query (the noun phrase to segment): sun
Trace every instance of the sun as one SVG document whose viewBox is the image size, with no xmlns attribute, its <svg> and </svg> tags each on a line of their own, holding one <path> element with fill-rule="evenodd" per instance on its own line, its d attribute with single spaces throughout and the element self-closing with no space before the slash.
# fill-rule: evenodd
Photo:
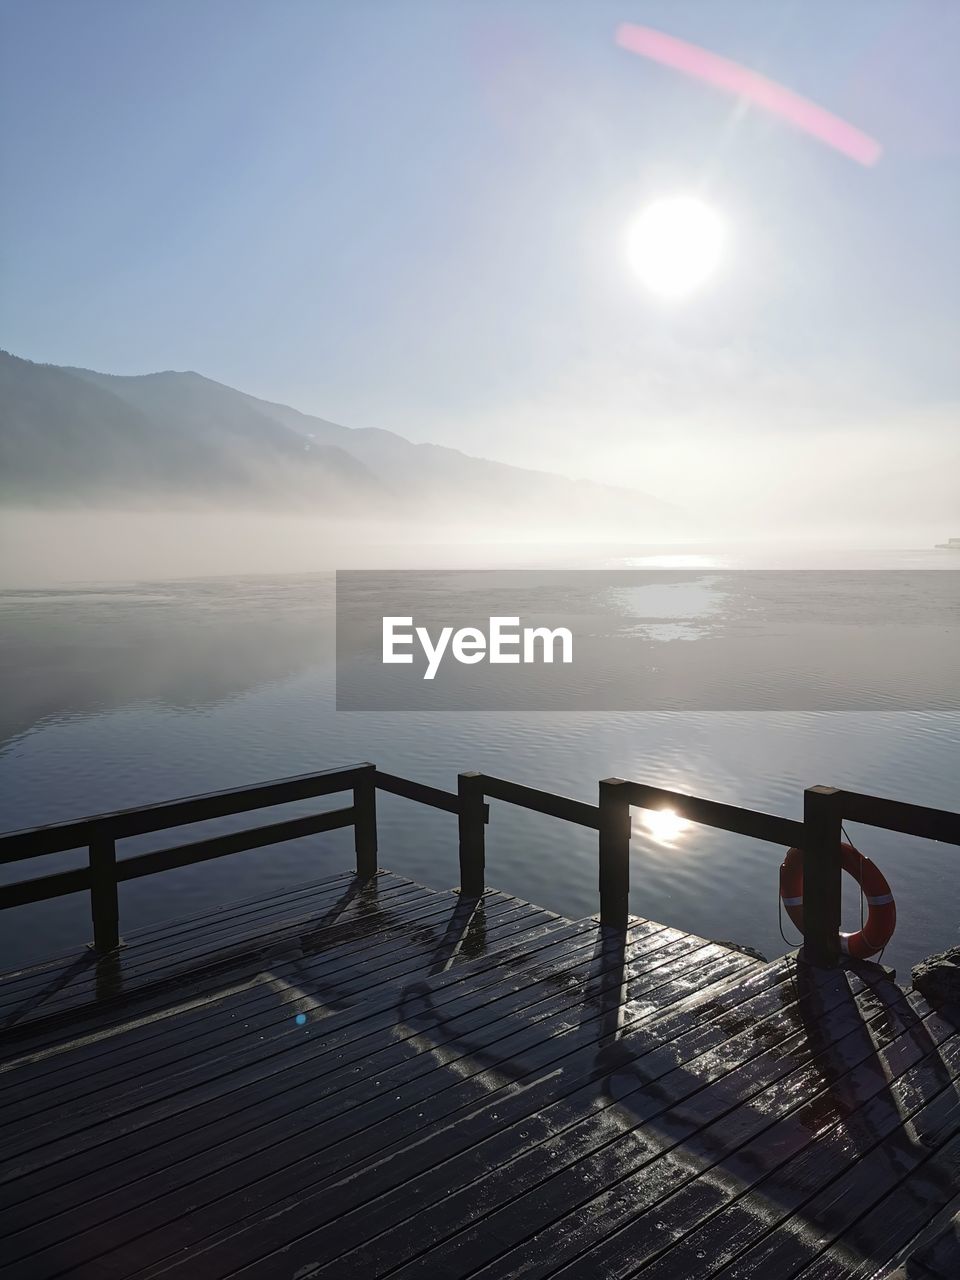
<svg viewBox="0 0 960 1280">
<path fill-rule="evenodd" d="M 656 200 L 643 209 L 630 224 L 627 235 L 627 253 L 630 264 L 644 285 L 652 292 L 666 299 L 678 299 L 690 295 L 707 282 L 720 265 L 725 247 L 726 233 L 723 221 L 714 209 L 696 197 L 676 196 Z"/>
</svg>

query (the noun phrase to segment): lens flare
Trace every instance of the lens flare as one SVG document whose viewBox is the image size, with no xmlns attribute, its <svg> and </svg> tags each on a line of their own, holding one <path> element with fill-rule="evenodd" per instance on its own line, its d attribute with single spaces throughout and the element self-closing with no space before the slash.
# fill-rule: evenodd
<svg viewBox="0 0 960 1280">
<path fill-rule="evenodd" d="M 615 40 L 622 48 L 717 87 L 784 119 L 797 128 L 864 166 L 872 166 L 880 158 L 881 148 L 878 142 L 852 125 L 805 98 L 750 69 L 714 53 L 651 28 L 625 22 L 617 30 Z"/>
</svg>

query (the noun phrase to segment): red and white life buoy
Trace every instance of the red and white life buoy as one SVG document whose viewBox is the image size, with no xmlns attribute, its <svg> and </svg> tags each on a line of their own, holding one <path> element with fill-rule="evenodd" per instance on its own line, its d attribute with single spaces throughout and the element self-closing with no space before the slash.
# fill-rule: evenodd
<svg viewBox="0 0 960 1280">
<path fill-rule="evenodd" d="M 853 933 L 840 933 L 840 945 L 844 953 L 856 958 L 866 958 L 882 951 L 892 937 L 896 924 L 896 906 L 888 882 L 877 866 L 848 843 L 841 843 L 841 866 L 859 884 L 868 904 L 868 914 L 864 927 Z M 803 854 L 799 848 L 790 848 L 780 868 L 780 896 L 788 915 L 799 930 L 803 932 Z"/>
</svg>

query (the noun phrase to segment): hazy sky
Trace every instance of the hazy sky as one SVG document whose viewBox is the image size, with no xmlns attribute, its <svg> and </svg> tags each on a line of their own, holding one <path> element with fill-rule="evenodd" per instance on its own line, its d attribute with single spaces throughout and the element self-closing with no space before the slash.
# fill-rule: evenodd
<svg viewBox="0 0 960 1280">
<path fill-rule="evenodd" d="M 909 464 L 925 474 L 957 444 L 960 179 L 960 4 L 953 0 L 658 0 L 512 0 L 139 0 L 8 0 L 0 5 L 2 346 L 28 358 L 126 373 L 185 368 L 353 426 L 382 426 L 490 456 L 697 496 L 711 484 L 711 467 L 745 459 L 786 472 L 818 455 L 849 466 L 868 448 L 890 469 L 909 440 Z M 650 24 L 757 69 L 859 126 L 883 145 L 881 162 L 868 170 L 757 110 L 618 48 L 613 35 L 621 20 Z M 696 192 L 723 216 L 731 243 L 718 277 L 680 305 L 648 296 L 625 264 L 624 229 L 645 201 L 679 192 Z"/>
</svg>

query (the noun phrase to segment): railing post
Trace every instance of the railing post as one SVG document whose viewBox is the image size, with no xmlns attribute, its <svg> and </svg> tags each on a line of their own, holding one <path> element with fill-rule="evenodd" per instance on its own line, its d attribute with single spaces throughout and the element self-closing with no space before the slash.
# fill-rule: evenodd
<svg viewBox="0 0 960 1280">
<path fill-rule="evenodd" d="M 99 954 L 111 952 L 120 945 L 119 930 L 119 916 L 116 865 L 116 848 L 114 839 L 98 836 L 90 842 L 88 853 L 90 877 L 90 897 L 94 939 L 93 948 Z"/>
<path fill-rule="evenodd" d="M 354 785 L 353 791 L 356 874 L 362 880 L 373 879 L 378 873 L 378 844 L 376 798 L 376 767 L 371 765 Z"/>
<path fill-rule="evenodd" d="M 802 955 L 807 962 L 820 967 L 835 967 L 840 959 L 841 885 L 842 792 L 832 787 L 816 786 L 804 790 L 803 900 L 804 941 Z"/>
<path fill-rule="evenodd" d="M 469 898 L 481 898 L 484 892 L 485 834 L 484 830 L 486 814 L 483 786 L 483 775 L 478 772 L 465 772 L 458 774 L 458 794 L 460 805 L 458 816 L 460 877 L 460 895 Z"/>
<path fill-rule="evenodd" d="M 600 924 L 626 930 L 629 913 L 629 862 L 631 823 L 628 783 L 621 779 L 611 778 L 599 782 L 599 868 Z"/>
</svg>

